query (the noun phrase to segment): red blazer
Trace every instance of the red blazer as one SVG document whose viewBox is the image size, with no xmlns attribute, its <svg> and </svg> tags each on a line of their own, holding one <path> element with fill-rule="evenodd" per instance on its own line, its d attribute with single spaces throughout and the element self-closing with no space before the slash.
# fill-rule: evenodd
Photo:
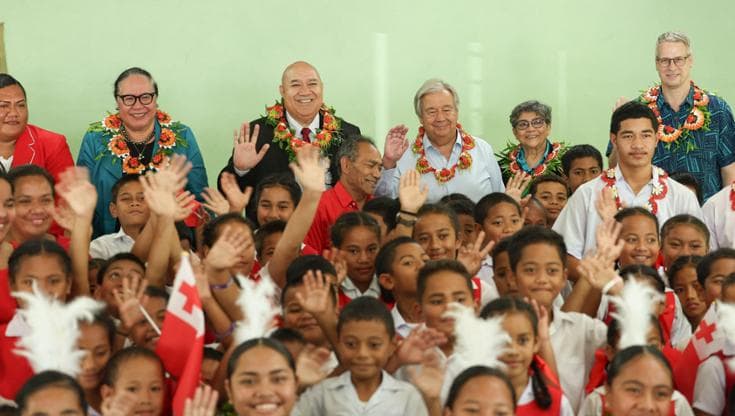
<svg viewBox="0 0 735 416">
<path fill-rule="evenodd" d="M 26 164 L 33 164 L 44 168 L 50 172 L 56 181 L 58 181 L 59 174 L 69 167 L 75 165 L 67 142 L 64 136 L 41 128 L 28 123 L 25 130 L 16 142 L 11 167 L 14 167 Z"/>
</svg>

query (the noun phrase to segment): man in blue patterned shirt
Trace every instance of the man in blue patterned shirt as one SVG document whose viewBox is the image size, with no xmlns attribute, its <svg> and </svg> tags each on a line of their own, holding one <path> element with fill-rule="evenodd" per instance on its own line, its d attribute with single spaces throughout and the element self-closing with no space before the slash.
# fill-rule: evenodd
<svg viewBox="0 0 735 416">
<path fill-rule="evenodd" d="M 686 171 L 691 173 L 697 180 L 702 190 L 705 200 L 735 180 L 735 122 L 729 105 L 722 99 L 698 88 L 692 81 L 690 76 L 693 60 L 689 39 L 685 34 L 676 32 L 665 32 L 657 38 L 655 66 L 660 78 L 661 84 L 644 92 L 638 99 L 648 105 L 658 115 L 661 126 L 658 133 L 660 139 L 653 160 L 653 164 L 670 173 Z M 608 149 L 612 166 L 615 155 L 610 155 L 610 146 Z M 705 114 L 709 113 L 708 122 Z"/>
</svg>

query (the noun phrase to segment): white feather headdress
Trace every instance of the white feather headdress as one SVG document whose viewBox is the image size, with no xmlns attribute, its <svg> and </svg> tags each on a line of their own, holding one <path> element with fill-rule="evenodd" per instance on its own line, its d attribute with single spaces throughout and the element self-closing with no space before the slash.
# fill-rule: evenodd
<svg viewBox="0 0 735 416">
<path fill-rule="evenodd" d="M 722 302 L 717 302 L 716 306 L 717 310 L 717 325 L 718 329 L 721 329 L 725 336 L 725 341 L 724 348 L 732 347 L 735 343 L 735 304 L 733 304 Z M 727 361 L 728 365 L 732 371 L 735 371 L 735 359 L 732 358 Z"/>
<path fill-rule="evenodd" d="M 13 296 L 22 300 L 26 303 L 25 308 L 19 308 L 18 312 L 30 329 L 21 335 L 16 353 L 27 358 L 33 369 L 36 373 L 47 370 L 56 370 L 75 377 L 80 372 L 80 361 L 86 353 L 76 348 L 79 336 L 79 320 L 92 321 L 95 314 L 103 308 L 103 304 L 88 297 L 78 297 L 71 302 L 65 304 L 42 293 L 34 282 L 33 293 L 21 292 L 14 292 Z"/>
<path fill-rule="evenodd" d="M 504 369 L 505 366 L 498 358 L 505 350 L 511 339 L 502 327 L 503 316 L 497 316 L 487 319 L 482 319 L 476 316 L 473 309 L 456 303 L 452 303 L 444 316 L 454 319 L 454 331 L 455 337 L 454 354 L 458 363 L 464 369 L 472 366 L 480 365 Z"/>
<path fill-rule="evenodd" d="M 631 276 L 625 284 L 619 296 L 613 296 L 609 298 L 615 307 L 615 312 L 611 313 L 612 317 L 618 321 L 620 329 L 620 338 L 618 344 L 618 349 L 623 349 L 631 346 L 640 345 L 647 345 L 646 338 L 651 322 L 650 317 L 653 313 L 653 305 L 662 300 L 662 296 L 655 289 Z"/>
<path fill-rule="evenodd" d="M 235 342 L 239 344 L 251 339 L 265 336 L 269 330 L 273 327 L 273 321 L 278 312 L 275 302 L 276 287 L 272 280 L 266 276 L 262 277 L 258 282 L 239 276 L 237 277 L 241 287 L 241 291 L 236 302 L 241 309 L 243 316 L 243 320 L 237 323 L 236 329 L 234 333 Z"/>
</svg>

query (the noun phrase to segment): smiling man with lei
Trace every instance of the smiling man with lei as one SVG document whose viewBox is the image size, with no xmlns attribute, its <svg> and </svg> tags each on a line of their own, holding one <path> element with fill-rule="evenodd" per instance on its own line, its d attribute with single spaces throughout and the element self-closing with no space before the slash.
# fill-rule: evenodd
<svg viewBox="0 0 735 416">
<path fill-rule="evenodd" d="M 656 43 L 656 53 L 655 64 L 661 83 L 644 91 L 638 100 L 650 107 L 660 123 L 657 132 L 659 142 L 652 162 L 668 172 L 690 172 L 697 180 L 702 190 L 705 201 L 735 179 L 735 124 L 731 108 L 722 98 L 702 89 L 693 82 L 690 74 L 694 59 L 690 46 L 690 40 L 685 34 L 676 32 L 666 32 L 659 36 Z M 608 146 L 608 155 L 612 148 Z"/>
<path fill-rule="evenodd" d="M 281 99 L 273 105 L 266 108 L 266 115 L 249 123 L 243 123 L 239 131 L 235 133 L 233 155 L 220 173 L 228 172 L 236 174 L 239 186 L 243 190 L 249 186 L 255 188 L 266 175 L 282 172 L 290 173 L 289 163 L 295 160 L 294 148 L 311 144 L 322 148 L 322 155 L 330 159 L 330 168 L 326 177 L 327 185 L 331 187 L 338 180 L 336 154 L 343 139 L 360 135 L 360 128 L 336 116 L 334 109 L 324 104 L 323 97 L 323 83 L 317 70 L 310 63 L 299 61 L 291 64 L 284 70 L 279 88 Z"/>
<path fill-rule="evenodd" d="M 186 189 L 198 198 L 207 183 L 207 177 L 203 159 L 194 135 L 190 128 L 180 122 L 172 120 L 170 115 L 157 108 L 158 87 L 150 73 L 141 68 L 133 67 L 122 72 L 114 84 L 114 91 L 118 112 L 114 114 L 109 114 L 100 121 L 91 124 L 83 138 L 77 162 L 78 165 L 87 167 L 99 196 L 93 223 L 94 237 L 115 232 L 116 222 L 109 210 L 112 188 L 123 175 L 132 174 L 142 174 L 149 170 L 156 170 L 165 161 L 166 157 L 176 153 L 185 155 L 192 164 L 192 168 L 188 175 Z"/>
<path fill-rule="evenodd" d="M 427 202 L 436 202 L 444 196 L 453 193 L 462 193 L 476 202 L 485 195 L 494 192 L 504 192 L 505 188 L 499 166 L 495 158 L 491 145 L 485 141 L 468 133 L 458 122 L 458 112 L 459 98 L 454 88 L 447 83 L 437 79 L 430 79 L 421 86 L 414 97 L 414 108 L 421 124 L 416 137 L 410 144 L 406 138 L 408 128 L 402 125 L 393 127 L 386 137 L 383 164 L 384 169 L 376 190 L 376 195 L 396 198 L 400 178 L 407 170 L 414 169 L 420 173 L 422 182 L 428 186 L 429 193 Z"/>
</svg>

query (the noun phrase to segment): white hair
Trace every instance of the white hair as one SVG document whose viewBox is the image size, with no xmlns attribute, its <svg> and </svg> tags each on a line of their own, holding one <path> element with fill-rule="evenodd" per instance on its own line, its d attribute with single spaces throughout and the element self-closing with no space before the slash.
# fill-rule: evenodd
<svg viewBox="0 0 735 416">
<path fill-rule="evenodd" d="M 459 108 L 459 97 L 454 87 L 447 83 L 439 79 L 433 78 L 435 79 L 430 79 L 423 83 L 416 93 L 414 99 L 414 106 L 417 117 L 421 117 L 422 112 L 421 103 L 421 99 L 427 94 L 447 91 L 452 95 L 455 108 Z"/>
<path fill-rule="evenodd" d="M 661 44 L 667 42 L 676 42 L 684 44 L 686 46 L 688 55 L 692 53 L 691 49 L 690 40 L 687 35 L 682 32 L 670 31 L 663 33 L 657 38 L 656 45 L 656 57 L 658 57 L 658 49 Z"/>
</svg>

